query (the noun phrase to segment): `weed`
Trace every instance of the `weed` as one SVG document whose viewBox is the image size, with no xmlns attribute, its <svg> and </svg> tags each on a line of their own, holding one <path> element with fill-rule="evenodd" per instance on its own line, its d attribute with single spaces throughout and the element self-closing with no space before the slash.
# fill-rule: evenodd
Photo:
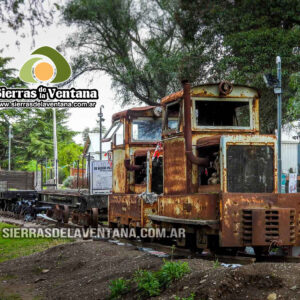
<svg viewBox="0 0 300 300">
<path fill-rule="evenodd" d="M 220 267 L 221 265 L 219 261 L 217 260 L 219 259 L 216 259 L 213 264 L 213 268 L 215 269 Z"/>
<path fill-rule="evenodd" d="M 120 278 L 110 281 L 109 290 L 110 288 L 110 299 L 120 299 L 121 296 L 127 293 L 130 289 L 130 280 L 126 280 L 122 278 Z"/>
<path fill-rule="evenodd" d="M 174 251 L 175 253 L 176 246 L 173 244 L 171 247 L 171 261 L 173 261 Z"/>
<path fill-rule="evenodd" d="M 157 275 L 153 272 L 145 270 L 137 270 L 135 273 L 134 277 L 134 281 L 138 284 L 138 290 L 142 291 L 142 292 L 146 293 L 147 296 L 156 296 L 160 294 L 160 283 L 156 276 Z"/>
<path fill-rule="evenodd" d="M 181 278 L 186 274 L 190 272 L 190 268 L 187 262 L 182 262 L 164 261 L 164 263 L 160 270 L 157 273 L 160 283 L 161 286 L 165 286 L 169 284 L 172 281 L 177 280 Z"/>
<path fill-rule="evenodd" d="M 183 296 L 183 298 L 176 296 L 175 295 L 175 300 L 194 300 L 195 298 L 195 294 L 193 293 L 192 292 L 190 296 L 185 298 Z"/>
</svg>

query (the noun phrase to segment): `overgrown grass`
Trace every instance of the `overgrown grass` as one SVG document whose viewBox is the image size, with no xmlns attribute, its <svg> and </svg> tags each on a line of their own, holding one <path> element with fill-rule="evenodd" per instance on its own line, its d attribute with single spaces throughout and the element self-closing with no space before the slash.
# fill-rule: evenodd
<svg viewBox="0 0 300 300">
<path fill-rule="evenodd" d="M 134 283 L 137 285 L 137 289 L 143 297 L 151 297 L 160 295 L 161 291 L 167 287 L 170 283 L 181 278 L 186 274 L 190 272 L 190 268 L 187 262 L 183 262 L 165 261 L 160 270 L 155 272 L 146 270 L 137 270 L 131 280 L 125 280 L 121 278 L 112 281 L 109 287 L 111 292 L 111 299 L 119 299 L 123 295 L 127 293 L 131 290 Z"/>
<path fill-rule="evenodd" d="M 0 262 L 3 262 L 12 259 L 32 254 L 33 253 L 43 251 L 53 246 L 66 243 L 72 241 L 71 239 L 61 239 L 43 238 L 29 239 L 25 238 L 15 239 L 10 239 L 2 238 L 2 229 L 7 228 L 16 227 L 16 226 L 0 222 Z"/>
</svg>

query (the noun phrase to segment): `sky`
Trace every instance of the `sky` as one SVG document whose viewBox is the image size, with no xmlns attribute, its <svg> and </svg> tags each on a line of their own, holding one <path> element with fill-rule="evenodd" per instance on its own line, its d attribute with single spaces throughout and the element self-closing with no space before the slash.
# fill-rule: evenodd
<svg viewBox="0 0 300 300">
<path fill-rule="evenodd" d="M 74 81 L 74 87 L 83 89 L 88 88 L 94 88 L 99 90 L 99 99 L 95 108 L 74 108 L 70 109 L 71 116 L 70 117 L 67 124 L 69 128 L 77 132 L 82 132 L 86 127 L 93 128 L 97 126 L 97 121 L 100 105 L 104 105 L 103 113 L 104 115 L 104 126 L 108 129 L 111 124 L 111 116 L 114 113 L 129 107 L 122 107 L 114 100 L 115 94 L 111 87 L 111 78 L 103 72 L 98 72 L 98 73 L 83 75 Z M 38 34 L 34 37 L 35 45 L 33 45 L 33 40 L 30 34 L 30 28 L 23 30 L 25 33 L 25 38 L 21 38 L 16 36 L 15 32 L 8 28 L 0 28 L 0 38 L 1 42 L 0 46 L 0 50 L 3 48 L 1 56 L 14 58 L 9 66 L 18 70 L 30 56 L 33 50 L 43 46 L 49 46 L 55 49 L 59 45 L 63 43 L 68 35 L 75 30 L 60 23 L 61 24 L 54 24 L 46 28 L 38 28 Z M 67 60 L 70 59 L 71 53 L 71 49 L 66 49 L 66 53 L 62 53 Z M 80 133 L 73 139 L 78 143 L 82 143 L 82 138 Z M 19 45 L 15 44 L 17 39 L 20 43 Z"/>
</svg>

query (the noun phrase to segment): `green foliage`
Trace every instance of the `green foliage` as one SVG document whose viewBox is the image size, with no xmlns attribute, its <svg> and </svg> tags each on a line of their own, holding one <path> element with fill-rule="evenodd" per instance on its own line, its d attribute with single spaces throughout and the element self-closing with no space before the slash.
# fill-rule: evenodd
<svg viewBox="0 0 300 300">
<path fill-rule="evenodd" d="M 176 1 L 180 11 L 189 17 L 189 28 L 193 28 L 192 40 L 196 42 L 200 39 L 206 39 L 207 45 L 213 46 L 213 36 L 218 39 L 215 48 L 219 54 L 211 57 L 213 65 L 211 75 L 214 80 L 227 79 L 236 83 L 246 84 L 257 87 L 261 91 L 260 114 L 260 120 L 263 131 L 271 133 L 276 126 L 276 97 L 271 89 L 266 88 L 262 78 L 263 73 L 276 74 L 276 66 L 275 59 L 279 54 L 282 59 L 283 107 L 283 123 L 295 120 L 297 112 L 291 113 L 298 105 L 295 100 L 299 102 L 298 98 L 294 99 L 295 91 L 288 85 L 294 73 L 299 72 L 300 66 L 299 54 L 293 55 L 293 48 L 299 45 L 300 33 L 300 16 L 298 12 L 300 4 L 299 0 L 287 0 L 261 1 L 257 0 L 229 1 L 224 2 L 216 0 L 207 2 L 202 0 L 186 1 Z M 184 30 L 183 24 L 179 21 L 179 26 Z M 201 30 L 202 34 L 198 35 Z"/>
<path fill-rule="evenodd" d="M 158 273 L 158 277 L 160 282 L 160 285 L 165 286 L 167 285 L 171 282 L 179 279 L 190 272 L 190 268 L 187 262 L 183 262 L 165 261 L 163 265 Z"/>
<path fill-rule="evenodd" d="M 13 136 L 12 141 L 12 169 L 25 170 L 31 171 L 35 170 L 34 161 L 53 157 L 53 113 L 52 109 L 16 109 L 4 109 L 0 110 L 0 168 L 7 168 L 8 150 L 8 132 L 9 124 L 12 124 L 12 132 Z M 69 115 L 66 109 L 56 110 L 57 126 L 57 133 L 58 147 L 61 152 L 59 154 L 59 164 L 67 165 L 79 157 L 82 148 L 74 143 L 72 139 L 76 133 L 70 130 L 66 125 Z M 18 78 L 14 77 L 15 70 L 7 67 L 11 58 L 0 58 L 0 82 L 7 87 L 14 88 L 20 88 L 25 86 Z"/>
<path fill-rule="evenodd" d="M 86 71 L 104 71 L 111 76 L 116 93 L 122 103 L 142 102 L 152 105 L 167 94 L 180 88 L 180 79 L 187 77 L 194 81 L 194 75 L 203 76 L 207 73 L 205 66 L 208 66 L 207 55 L 204 51 L 204 47 L 201 41 L 190 44 L 181 42 L 183 37 L 168 11 L 162 9 L 160 1 L 107 0 L 93 0 L 89 1 L 79 0 L 70 0 L 63 10 L 65 20 L 71 25 L 76 25 L 80 28 L 74 35 L 69 37 L 66 45 L 77 51 L 77 55 L 73 58 L 75 77 Z M 192 60 L 197 60 L 197 64 L 189 64 Z"/>
<path fill-rule="evenodd" d="M 110 291 L 110 299 L 120 299 L 122 295 L 126 294 L 130 289 L 130 280 L 126 280 L 122 278 L 120 278 L 110 281 L 109 287 Z"/>
<path fill-rule="evenodd" d="M 217 258 L 213 263 L 213 268 L 215 268 L 215 269 L 220 267 L 221 265 L 219 261 L 218 260 Z"/>
<path fill-rule="evenodd" d="M 194 300 L 195 298 L 195 294 L 194 293 L 190 293 L 192 294 L 188 297 L 181 297 L 183 298 L 176 296 L 175 295 L 175 300 Z"/>
<path fill-rule="evenodd" d="M 287 111 L 291 119 L 299 119 L 300 117 L 300 72 L 291 74 L 290 83 L 289 85 L 292 91 L 293 96 L 289 99 L 287 109 Z"/>
<path fill-rule="evenodd" d="M 66 143 L 61 143 L 59 144 L 58 155 L 59 162 L 61 169 L 62 173 L 64 173 L 64 176 L 62 176 L 62 179 L 65 179 L 70 173 L 70 167 L 72 166 L 73 162 L 78 160 L 80 155 L 82 154 L 83 148 L 83 147 L 74 143 L 64 144 Z"/>
<path fill-rule="evenodd" d="M 190 272 L 190 268 L 186 262 L 181 262 L 165 261 L 160 270 L 155 272 L 146 270 L 137 270 L 134 275 L 132 280 L 126 280 L 122 278 L 119 278 L 110 282 L 109 288 L 111 293 L 110 296 L 111 299 L 119 299 L 123 295 L 129 292 L 131 288 L 131 283 L 137 284 L 137 288 L 143 297 L 154 297 L 160 295 L 161 291 L 165 288 L 173 281 L 177 280 L 181 278 L 186 274 Z M 193 300 L 194 294 L 191 294 L 191 296 L 185 299 L 189 300 Z"/>
<path fill-rule="evenodd" d="M 293 47 L 299 46 L 300 34 L 300 16 L 299 12 L 300 0 L 248 0 L 240 1 L 168 0 L 142 1 L 126 0 L 93 0 L 89 1 L 79 0 L 69 0 L 63 11 L 65 20 L 71 25 L 78 25 L 79 31 L 68 39 L 67 45 L 76 50 L 77 54 L 73 61 L 76 76 L 86 71 L 104 71 L 111 76 L 116 93 L 123 103 L 141 102 L 153 105 L 162 97 L 181 88 L 180 79 L 188 79 L 194 83 L 215 82 L 226 79 L 239 84 L 245 84 L 257 87 L 261 92 L 260 115 L 263 132 L 273 132 L 276 125 L 276 98 L 272 90 L 265 87 L 262 76 L 264 72 L 276 74 L 275 56 L 282 56 L 283 110 L 284 124 L 298 117 L 299 99 L 295 95 L 291 76 L 299 71 L 300 67 L 299 55 L 292 55 Z"/>
<path fill-rule="evenodd" d="M 190 272 L 190 268 L 187 262 L 164 261 L 164 263 L 158 272 L 154 272 L 143 270 L 139 270 L 135 272 L 134 280 L 138 285 L 138 289 L 144 293 L 148 296 L 155 296 L 159 295 L 162 289 L 168 286 L 171 282 L 179 279 Z"/>
<path fill-rule="evenodd" d="M 0 222 L 0 250 L 1 248 L 0 257 L 0 263 L 7 260 L 14 259 L 20 257 L 29 255 L 33 253 L 43 251 L 53 246 L 73 241 L 70 239 L 66 239 L 44 238 L 32 238 L 34 239 L 26 238 L 22 238 L 12 239 L 2 238 L 2 230 L 5 228 L 11 228 L 16 226 Z M 1 296 L 0 294 L 0 299 L 2 299 Z"/>
<path fill-rule="evenodd" d="M 137 270 L 134 276 L 134 280 L 138 285 L 138 290 L 144 293 L 148 296 L 156 296 L 160 294 L 160 283 L 155 273 L 145 270 Z"/>
<path fill-rule="evenodd" d="M 74 177 L 72 176 L 68 176 L 63 182 L 63 186 L 67 188 L 70 188 L 72 183 L 74 179 Z"/>
</svg>

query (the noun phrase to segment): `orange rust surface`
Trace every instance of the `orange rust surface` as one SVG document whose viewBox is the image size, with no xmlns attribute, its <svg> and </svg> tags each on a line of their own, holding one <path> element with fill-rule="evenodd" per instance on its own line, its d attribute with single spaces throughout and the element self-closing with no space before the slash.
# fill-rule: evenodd
<svg viewBox="0 0 300 300">
<path fill-rule="evenodd" d="M 202 194 L 182 195 L 166 195 L 159 197 L 159 215 L 168 217 L 190 219 L 214 220 L 218 219 L 218 209 L 219 194 L 206 194 Z"/>
<path fill-rule="evenodd" d="M 152 204 L 145 203 L 143 199 L 136 194 L 114 194 L 109 196 L 109 215 L 108 217 L 109 223 L 117 223 L 122 225 L 138 227 L 148 227 L 152 225 L 148 217 L 149 214 L 157 214 L 157 202 Z"/>
<path fill-rule="evenodd" d="M 187 183 L 186 174 L 186 157 L 185 152 L 184 139 L 173 139 L 164 141 L 164 194 L 181 194 L 186 193 L 186 187 Z"/>
<path fill-rule="evenodd" d="M 218 86 L 218 84 L 202 84 L 204 85 L 195 86 L 191 88 L 191 96 L 194 97 L 209 97 L 230 98 L 246 98 L 247 96 L 243 93 L 238 94 L 238 95 L 234 94 L 234 96 L 232 93 L 227 95 L 219 95 L 219 91 L 218 93 L 213 93 L 208 91 L 210 86 L 211 87 Z M 183 97 L 183 90 L 181 90 L 164 97 L 164 98 L 161 99 L 161 105 L 165 105 L 178 99 Z M 255 89 L 253 87 L 247 86 L 235 86 L 234 84 L 233 88 L 246 88 L 254 90 L 257 95 L 258 96 L 259 96 L 259 92 Z"/>
<path fill-rule="evenodd" d="M 113 193 L 125 193 L 126 183 L 126 171 L 124 163 L 125 155 L 125 151 L 122 149 L 115 150 L 117 149 L 113 150 L 113 182 L 112 189 Z"/>
<path fill-rule="evenodd" d="M 248 245 L 268 246 L 271 244 L 267 242 L 262 242 L 265 238 L 265 228 L 266 224 L 265 219 L 258 218 L 258 213 L 260 216 L 265 216 L 265 211 L 274 210 L 278 211 L 279 216 L 279 225 L 278 230 L 280 235 L 279 242 L 283 243 L 283 245 L 291 245 L 300 246 L 300 193 L 294 194 L 282 194 L 268 193 L 264 194 L 248 193 L 222 193 L 221 196 L 220 206 L 221 218 L 221 226 L 220 230 L 221 236 L 221 246 L 226 247 L 241 247 L 247 245 L 247 243 L 243 241 L 244 230 L 243 210 L 248 210 L 253 211 L 256 216 L 252 226 L 252 242 Z M 295 238 L 294 242 L 288 242 L 288 237 L 284 236 L 290 231 L 285 227 L 289 227 L 291 225 L 295 230 Z M 287 219 L 286 214 L 282 209 L 288 209 L 291 213 L 295 212 L 293 220 Z M 254 212 L 258 209 L 264 210 L 259 212 Z"/>
<path fill-rule="evenodd" d="M 137 116 L 141 115 L 142 116 L 146 116 L 148 111 L 149 111 L 156 107 L 154 106 L 147 106 L 143 107 L 134 107 L 130 109 L 126 110 L 113 114 L 112 119 L 112 121 L 114 121 L 121 118 L 127 118 L 132 115 L 136 115 Z M 151 114 L 152 116 L 152 113 Z"/>
</svg>

